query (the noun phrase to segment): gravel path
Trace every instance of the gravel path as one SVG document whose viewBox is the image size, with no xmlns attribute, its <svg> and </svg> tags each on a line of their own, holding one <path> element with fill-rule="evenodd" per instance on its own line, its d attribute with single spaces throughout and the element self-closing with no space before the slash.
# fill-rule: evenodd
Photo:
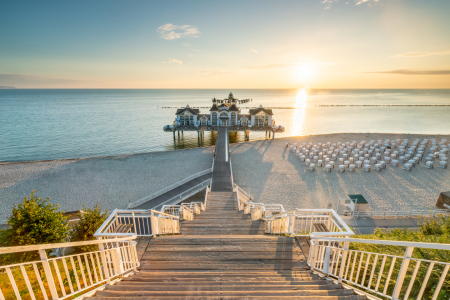
<svg viewBox="0 0 450 300">
<path fill-rule="evenodd" d="M 323 167 L 317 167 L 315 172 L 310 172 L 303 162 L 285 147 L 285 143 L 305 143 L 348 142 L 365 140 L 392 139 L 408 139 L 412 142 L 416 138 L 435 138 L 439 143 L 443 137 L 450 141 L 450 136 L 387 134 L 362 134 L 335 134 L 299 137 L 293 137 L 234 144 L 230 147 L 233 168 L 234 182 L 255 196 L 255 201 L 271 204 L 280 203 L 288 210 L 298 208 L 326 208 L 328 203 L 332 203 L 335 208 L 337 201 L 346 199 L 348 194 L 361 194 L 369 201 L 369 210 L 401 210 L 426 209 L 433 207 L 437 200 L 440 192 L 450 190 L 450 169 L 440 169 L 435 165 L 435 169 L 428 169 L 424 167 L 424 161 L 410 172 L 403 170 L 402 165 L 398 167 L 389 166 L 381 172 L 376 172 L 373 168 L 370 173 L 357 168 L 355 172 L 340 173 L 335 169 L 330 173 L 326 173 Z"/>
<path fill-rule="evenodd" d="M 24 197 L 28 195 L 35 189 L 36 195 L 44 198 L 50 197 L 52 203 L 58 203 L 64 211 L 80 210 L 84 202 L 88 207 L 92 207 L 97 203 L 105 209 L 126 208 L 130 201 L 135 201 L 189 176 L 211 167 L 213 147 L 208 148 L 201 148 L 110 157 L 105 157 L 69 160 L 61 160 L 38 162 L 0 164 L 0 220 L 6 219 L 10 214 L 14 204 L 22 202 Z"/>
</svg>

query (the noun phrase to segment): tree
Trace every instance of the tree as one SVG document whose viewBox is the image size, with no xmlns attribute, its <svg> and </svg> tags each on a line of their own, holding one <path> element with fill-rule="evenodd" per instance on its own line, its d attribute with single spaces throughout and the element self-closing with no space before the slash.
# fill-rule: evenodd
<svg viewBox="0 0 450 300">
<path fill-rule="evenodd" d="M 63 211 L 59 211 L 60 205 L 50 203 L 50 198 L 44 199 L 34 196 L 35 191 L 34 189 L 29 198 L 25 197 L 23 203 L 14 206 L 11 214 L 7 222 L 11 228 L 0 230 L 0 247 L 42 244 L 55 243 L 64 242 L 67 235 L 67 225 L 66 218 Z M 17 253 L 15 257 L 21 260 L 38 258 L 38 254 L 33 252 Z"/>
<path fill-rule="evenodd" d="M 76 223 L 70 232 L 70 240 L 74 242 L 76 241 L 80 241 L 95 240 L 94 234 L 99 227 L 103 224 L 107 217 L 108 211 L 102 212 L 102 208 L 97 205 L 92 209 L 86 209 L 85 204 L 83 204 L 83 210 L 79 214 L 79 222 Z M 97 250 L 96 245 L 90 245 L 86 246 L 77 247 L 77 250 L 81 250 L 83 252 L 88 251 L 92 251 Z"/>
</svg>

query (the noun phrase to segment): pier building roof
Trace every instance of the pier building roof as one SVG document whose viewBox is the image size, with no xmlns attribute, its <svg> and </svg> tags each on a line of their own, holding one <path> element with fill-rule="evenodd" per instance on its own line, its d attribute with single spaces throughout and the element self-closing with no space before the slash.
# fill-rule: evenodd
<svg viewBox="0 0 450 300">
<path fill-rule="evenodd" d="M 185 108 L 177 109 L 176 115 L 179 115 L 185 112 L 186 111 L 187 111 L 192 114 L 194 115 L 198 115 L 200 111 L 199 109 L 193 109 L 189 107 L 189 106 L 188 104 Z"/>
<path fill-rule="evenodd" d="M 255 109 L 250 109 L 249 112 L 251 115 L 255 115 L 261 112 L 262 111 L 270 115 L 273 115 L 272 109 L 265 109 L 261 104 L 260 107 L 259 107 Z"/>
</svg>

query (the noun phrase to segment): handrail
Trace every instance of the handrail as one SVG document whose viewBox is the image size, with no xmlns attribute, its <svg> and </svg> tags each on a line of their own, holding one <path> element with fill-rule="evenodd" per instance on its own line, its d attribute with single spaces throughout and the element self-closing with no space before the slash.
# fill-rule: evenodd
<svg viewBox="0 0 450 300">
<path fill-rule="evenodd" d="M 177 202 L 181 202 L 182 201 L 184 197 L 188 197 L 192 195 L 192 193 L 200 188 L 201 189 L 210 185 L 212 181 L 212 179 L 208 179 L 200 183 L 193 187 L 173 197 L 168 200 L 165 201 L 161 204 L 157 206 L 164 205 L 167 203 Z"/>
<path fill-rule="evenodd" d="M 8 247 L 0 247 L 0 254 L 15 253 L 22 252 L 35 251 L 51 249 L 82 246 L 104 244 L 106 240 L 91 240 L 87 241 L 70 242 L 62 243 L 43 244 L 33 245 L 18 246 Z M 134 233 L 127 236 L 128 237 L 116 238 L 107 240 L 107 242 L 114 242 L 131 241 L 129 240 L 134 239 L 138 236 Z"/>
<path fill-rule="evenodd" d="M 375 295 L 391 299 L 420 299 L 424 297 L 428 299 L 437 299 L 445 282 L 445 289 L 448 290 L 449 286 L 447 276 L 450 269 L 450 262 L 438 261 L 413 257 L 414 248 L 450 251 L 450 244 L 427 243 L 384 240 L 376 240 L 328 237 L 318 237 L 315 232 L 311 237 L 311 246 L 308 259 L 308 264 L 313 271 L 321 273 L 329 277 L 337 279 L 341 283 L 345 282 L 351 284 L 351 288 L 366 291 Z M 385 245 L 383 253 L 353 249 L 349 246 L 353 243 L 372 245 Z M 395 251 L 403 251 L 403 255 L 384 253 L 390 250 L 390 246 L 402 247 Z M 420 250 L 422 257 L 426 251 Z"/>
<path fill-rule="evenodd" d="M 360 217 L 400 217 L 423 216 L 431 216 L 433 217 L 441 214 L 450 215 L 450 209 L 431 209 L 429 210 L 421 210 L 399 211 L 357 211 L 352 213 L 352 216 L 357 218 Z"/>
<path fill-rule="evenodd" d="M 207 174 L 212 172 L 212 168 L 210 168 L 192 175 L 181 180 L 173 184 L 168 186 L 165 188 L 145 197 L 138 200 L 130 203 L 128 204 L 128 208 L 133 208 L 151 200 L 152 199 L 157 197 L 175 188 L 180 186 L 193 179 Z"/>
</svg>

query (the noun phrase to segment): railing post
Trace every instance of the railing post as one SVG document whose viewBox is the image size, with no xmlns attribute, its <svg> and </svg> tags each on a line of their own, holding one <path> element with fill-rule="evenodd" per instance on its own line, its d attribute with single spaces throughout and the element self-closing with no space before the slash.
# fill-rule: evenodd
<svg viewBox="0 0 450 300">
<path fill-rule="evenodd" d="M 157 237 L 158 231 L 158 221 L 156 216 L 154 216 L 154 212 L 155 211 L 151 210 L 151 219 L 152 233 L 154 238 Z"/>
<path fill-rule="evenodd" d="M 113 266 L 115 275 L 120 274 L 124 272 L 121 256 L 119 246 L 118 244 L 116 248 L 111 249 L 111 253 Z"/>
<path fill-rule="evenodd" d="M 294 234 L 294 226 L 296 218 L 295 219 L 295 215 L 293 212 L 290 216 L 289 221 L 289 234 L 292 235 Z"/>
<path fill-rule="evenodd" d="M 134 212 L 132 212 L 132 216 L 134 229 L 135 233 L 138 234 L 135 220 L 135 216 Z"/>
<path fill-rule="evenodd" d="M 324 263 L 323 261 L 322 271 L 326 274 L 328 274 L 329 262 L 330 255 L 330 251 L 331 249 L 329 245 L 327 248 L 326 246 L 325 252 Z"/>
<path fill-rule="evenodd" d="M 47 279 L 48 285 L 51 295 L 52 299 L 55 300 L 59 299 L 55 284 L 48 259 L 46 252 L 44 249 L 40 249 L 42 250 L 39 250 L 40 259 L 41 259 L 45 275 Z"/>
<path fill-rule="evenodd" d="M 338 282 L 341 283 L 342 283 L 342 281 L 344 273 L 344 265 L 347 258 L 350 242 L 344 242 L 342 258 L 340 265 L 339 272 Z"/>
<path fill-rule="evenodd" d="M 397 278 L 392 298 L 394 299 L 398 299 L 400 294 L 400 293 L 405 277 L 409 264 L 409 263 L 414 249 L 415 248 L 410 246 L 406 248 L 403 260 Z"/>
</svg>

